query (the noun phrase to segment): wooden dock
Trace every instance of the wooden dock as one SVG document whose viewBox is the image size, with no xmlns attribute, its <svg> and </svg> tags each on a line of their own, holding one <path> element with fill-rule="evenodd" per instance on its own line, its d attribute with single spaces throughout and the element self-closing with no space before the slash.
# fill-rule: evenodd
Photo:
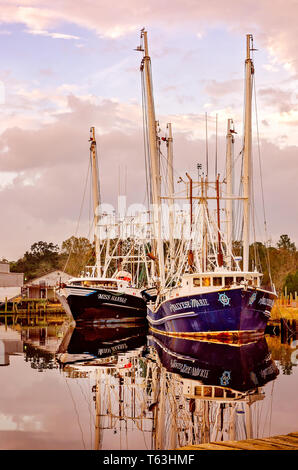
<svg viewBox="0 0 298 470">
<path fill-rule="evenodd" d="M 179 450 L 193 450 L 191 451 L 199 450 L 197 451 L 204 450 L 294 450 L 298 451 L 298 432 L 285 435 L 274 436 L 268 438 L 252 439 L 237 441 L 227 441 L 213 442 L 195 445 L 192 445 L 179 448 Z"/>
<path fill-rule="evenodd" d="M 5 302 L 0 302 L 0 314 L 13 314 L 36 313 L 55 313 L 62 312 L 63 308 L 59 302 L 51 303 L 46 299 L 20 298 L 10 301 L 5 298 Z"/>
</svg>

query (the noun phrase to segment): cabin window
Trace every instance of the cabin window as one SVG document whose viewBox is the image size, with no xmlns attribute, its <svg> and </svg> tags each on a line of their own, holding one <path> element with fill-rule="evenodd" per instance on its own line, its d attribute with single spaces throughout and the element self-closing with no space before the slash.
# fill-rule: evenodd
<svg viewBox="0 0 298 470">
<path fill-rule="evenodd" d="M 85 281 L 78 283 L 81 285 L 83 285 L 89 287 L 106 288 L 113 289 L 117 289 L 117 283 L 113 282 L 105 281 L 87 280 L 89 281 Z"/>
<path fill-rule="evenodd" d="M 109 282 L 105 282 L 107 283 L 99 284 L 98 283 L 97 287 L 103 287 L 108 288 L 117 289 L 117 283 Z"/>
<path fill-rule="evenodd" d="M 243 277 L 236 277 L 236 283 L 238 284 L 243 283 L 244 279 Z"/>
<path fill-rule="evenodd" d="M 213 277 L 213 286 L 222 286 L 222 278 L 220 277 Z"/>
<path fill-rule="evenodd" d="M 230 287 L 233 283 L 234 281 L 233 277 L 225 277 L 225 285 L 226 287 Z"/>
<path fill-rule="evenodd" d="M 211 285 L 210 278 L 211 277 L 203 277 L 202 280 L 202 285 L 203 287 L 207 287 Z"/>
<path fill-rule="evenodd" d="M 197 287 L 200 287 L 201 285 L 201 281 L 200 283 L 201 279 L 199 278 L 194 278 L 193 281 L 193 285 Z"/>
</svg>

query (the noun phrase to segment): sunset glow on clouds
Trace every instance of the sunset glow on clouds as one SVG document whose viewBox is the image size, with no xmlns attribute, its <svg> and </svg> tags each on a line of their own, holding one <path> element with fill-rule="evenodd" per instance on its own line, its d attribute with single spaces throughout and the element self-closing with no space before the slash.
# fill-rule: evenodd
<svg viewBox="0 0 298 470">
<path fill-rule="evenodd" d="M 207 2 L 195 0 L 135 1 L 109 2 L 105 0 L 84 0 L 80 2 L 51 0 L 0 0 L 1 83 L 0 148 L 0 195 L 1 219 L 4 223 L 0 232 L 0 257 L 14 259 L 22 255 L 37 239 L 58 243 L 74 234 L 79 213 L 89 155 L 88 139 L 90 126 L 96 127 L 100 156 L 102 195 L 107 202 L 113 201 L 118 192 L 118 174 L 123 168 L 127 169 L 127 194 L 132 202 L 143 202 L 145 181 L 143 148 L 140 65 L 141 54 L 133 50 L 139 45 L 140 29 L 145 26 L 148 31 L 157 118 L 164 131 L 168 121 L 172 123 L 174 135 L 175 166 L 177 172 L 196 174 L 196 163 L 204 160 L 205 111 L 208 115 L 210 151 L 214 150 L 215 116 L 218 115 L 218 136 L 220 167 L 222 172 L 225 158 L 225 136 L 228 118 L 233 118 L 238 133 L 236 147 L 241 148 L 243 119 L 245 34 L 253 33 L 256 50 L 254 55 L 257 109 L 268 223 L 273 241 L 285 232 L 298 243 L 296 191 L 298 147 L 298 54 L 296 45 L 298 4 L 293 0 L 281 1 L 211 0 Z M 81 235 L 87 236 L 88 220 L 87 209 Z M 253 143 L 257 144 L 255 130 Z"/>
</svg>

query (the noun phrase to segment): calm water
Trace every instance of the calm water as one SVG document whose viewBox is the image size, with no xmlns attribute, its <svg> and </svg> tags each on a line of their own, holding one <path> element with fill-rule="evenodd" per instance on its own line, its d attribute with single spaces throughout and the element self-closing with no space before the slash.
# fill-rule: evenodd
<svg viewBox="0 0 298 470">
<path fill-rule="evenodd" d="M 298 410 L 297 391 L 298 383 L 296 339 L 293 335 L 283 344 L 280 337 L 267 335 L 262 340 L 241 345 L 184 340 L 151 335 L 140 327 L 104 327 L 83 325 L 72 328 L 66 322 L 59 325 L 49 324 L 41 327 L 21 325 L 10 326 L 0 325 L 0 449 L 164 449 L 170 449 L 188 444 L 221 440 L 268 436 L 298 431 Z"/>
</svg>

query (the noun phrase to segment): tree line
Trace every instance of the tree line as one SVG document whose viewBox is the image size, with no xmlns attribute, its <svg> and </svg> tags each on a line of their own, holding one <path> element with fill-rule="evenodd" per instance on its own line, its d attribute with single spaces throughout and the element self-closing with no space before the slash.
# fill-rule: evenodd
<svg viewBox="0 0 298 470">
<path fill-rule="evenodd" d="M 94 265 L 95 261 L 95 252 L 94 243 L 92 243 L 86 238 L 73 236 L 62 242 L 61 247 L 56 244 L 42 241 L 35 242 L 27 252 L 18 260 L 10 262 L 10 266 L 11 272 L 24 272 L 25 282 L 27 282 L 34 278 L 42 276 L 54 270 L 62 270 L 73 276 L 77 276 L 81 274 L 86 265 Z M 279 293 L 283 292 L 286 288 L 288 294 L 298 292 L 298 253 L 295 244 L 287 234 L 282 234 L 280 238 L 275 246 L 265 246 L 261 241 L 250 245 L 250 270 L 256 269 L 263 272 L 263 286 L 269 288 L 272 281 Z M 236 255 L 241 255 L 242 251 L 242 243 L 236 241 L 234 244 L 234 251 Z"/>
<path fill-rule="evenodd" d="M 81 237 L 75 237 L 73 236 L 62 242 L 61 248 L 56 244 L 43 241 L 39 241 L 32 244 L 30 250 L 25 252 L 23 256 L 16 261 L 10 262 L 10 268 L 11 272 L 23 272 L 24 276 L 25 282 L 44 275 L 55 270 L 62 270 L 73 276 L 78 276 L 88 264 L 92 265 L 95 261 L 95 254 L 94 245 L 87 238 Z"/>
</svg>

